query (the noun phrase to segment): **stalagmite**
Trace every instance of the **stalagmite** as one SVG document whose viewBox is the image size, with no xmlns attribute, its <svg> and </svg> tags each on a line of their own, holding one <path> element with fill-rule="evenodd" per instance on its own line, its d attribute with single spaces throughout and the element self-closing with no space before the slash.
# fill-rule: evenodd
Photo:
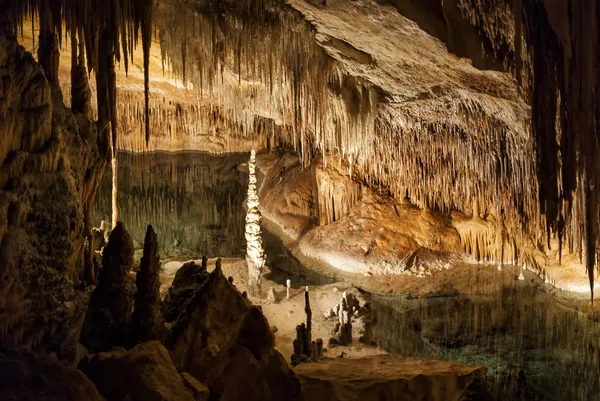
<svg viewBox="0 0 600 401">
<path fill-rule="evenodd" d="M 304 294 L 305 300 L 306 327 L 306 346 L 307 350 L 308 348 L 312 342 L 312 311 L 310 306 L 310 302 L 308 288 L 307 288 Z"/>
<path fill-rule="evenodd" d="M 160 269 L 161 265 L 158 250 L 158 242 L 156 234 L 152 226 L 148 225 L 144 242 L 143 255 L 140 264 L 140 268 L 136 276 L 136 285 L 137 289 L 134 299 L 134 311 L 132 317 L 133 328 L 132 339 L 135 342 L 144 342 L 154 338 L 153 334 L 162 324 L 162 315 L 160 312 L 161 303 L 160 292 Z"/>
<path fill-rule="evenodd" d="M 290 299 L 291 279 L 287 279 L 286 282 L 286 299 Z"/>
<path fill-rule="evenodd" d="M 249 170 L 249 179 L 247 195 L 247 210 L 245 230 L 245 236 L 247 243 L 246 261 L 248 266 L 248 287 L 250 294 L 257 296 L 260 294 L 261 288 L 262 272 L 266 259 L 262 246 L 261 215 L 258 208 L 259 204 L 258 194 L 256 186 L 256 155 L 254 150 L 252 150 L 248 164 Z"/>
<path fill-rule="evenodd" d="M 119 221 L 112 231 L 107 245 L 102 253 L 102 268 L 99 275 L 98 284 L 92 294 L 82 334 L 82 343 L 92 351 L 103 350 L 113 345 L 126 345 L 128 341 L 127 326 L 131 316 L 135 289 L 135 284 L 129 274 L 133 261 L 133 242 L 123 223 Z"/>
</svg>

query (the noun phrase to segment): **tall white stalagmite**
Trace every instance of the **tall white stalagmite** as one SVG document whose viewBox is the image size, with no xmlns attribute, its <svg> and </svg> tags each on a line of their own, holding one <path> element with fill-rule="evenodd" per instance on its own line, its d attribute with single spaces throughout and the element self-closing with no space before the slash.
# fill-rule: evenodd
<svg viewBox="0 0 600 401">
<path fill-rule="evenodd" d="M 247 211 L 245 229 L 245 236 L 247 243 L 247 250 L 246 259 L 248 267 L 248 288 L 250 293 L 254 295 L 259 295 L 261 287 L 261 275 L 266 259 L 262 245 L 261 216 L 259 209 L 259 199 L 256 187 L 256 182 L 255 167 L 256 169 L 255 151 L 252 149 L 249 162 L 249 181 L 247 195 Z"/>
</svg>

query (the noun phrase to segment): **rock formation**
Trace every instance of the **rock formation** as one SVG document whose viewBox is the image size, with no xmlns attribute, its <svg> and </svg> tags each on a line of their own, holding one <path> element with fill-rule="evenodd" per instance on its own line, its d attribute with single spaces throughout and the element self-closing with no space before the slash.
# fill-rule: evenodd
<svg viewBox="0 0 600 401">
<path fill-rule="evenodd" d="M 0 392 L 3 400 L 10 401 L 32 400 L 47 401 L 105 401 L 93 384 L 84 373 L 72 367 L 67 366 L 64 362 L 58 360 L 53 356 L 42 354 L 37 354 L 25 349 L 3 350 L 0 356 Z"/>
<path fill-rule="evenodd" d="M 329 345 L 348 345 L 352 343 L 353 332 L 359 334 L 359 340 L 366 343 L 371 343 L 371 327 L 372 323 L 368 303 L 361 307 L 358 299 L 351 293 L 343 292 L 340 302 L 335 308 L 325 312 L 325 319 L 337 318 L 338 319 L 332 332 L 332 337 L 329 341 Z"/>
<path fill-rule="evenodd" d="M 0 100 L 0 234 L 0 313 L 0 343 L 5 346 L 27 345 L 57 352 L 66 344 L 76 344 L 77 340 L 72 338 L 71 322 L 77 322 L 80 313 L 75 288 L 84 276 L 83 262 L 85 237 L 90 234 L 89 213 L 99 179 L 104 170 L 107 147 L 106 139 L 97 133 L 95 125 L 83 114 L 74 114 L 63 106 L 60 92 L 49 84 L 40 65 L 19 45 L 14 37 L 8 36 L 2 31 L 0 35 L 0 76 L 4 77 Z"/>
<path fill-rule="evenodd" d="M 200 267 L 193 261 L 185 264 L 177 271 L 171 287 L 169 288 L 168 293 L 162 304 L 161 309 L 165 322 L 169 323 L 175 321 L 185 306 L 185 303 L 192 297 L 196 290 L 206 279 L 208 275 L 207 269 L 207 259 L 204 255 L 202 259 L 202 263 Z"/>
<path fill-rule="evenodd" d="M 242 295 L 226 278 L 218 265 L 211 274 L 188 263 L 178 272 L 169 295 L 171 300 L 164 303 L 163 309 L 166 319 L 170 324 L 172 333 L 167 341 L 174 364 L 181 371 L 186 371 L 200 381 L 208 386 L 212 397 L 218 397 L 222 400 L 234 400 L 241 399 L 274 401 L 279 400 L 304 400 L 298 381 L 283 358 L 274 348 L 274 338 L 269 325 L 259 308 L 249 305 Z M 186 302 L 174 301 L 185 296 Z"/>
<path fill-rule="evenodd" d="M 158 341 L 150 341 L 136 346 L 129 351 L 117 350 L 90 355 L 86 356 L 80 363 L 79 367 L 97 387 L 99 392 L 109 401 L 125 400 L 129 397 L 133 400 L 193 401 L 197 399 L 191 389 L 186 386 L 184 379 L 175 368 L 167 351 Z"/>
<path fill-rule="evenodd" d="M 262 245 L 262 233 L 260 225 L 261 221 L 261 214 L 259 210 L 259 199 L 256 186 L 257 182 L 256 173 L 256 152 L 252 149 L 248 165 L 249 171 L 249 179 L 247 195 L 247 209 L 245 235 L 247 246 L 246 260 L 248 265 L 248 288 L 251 295 L 259 296 L 261 289 L 261 283 L 263 271 L 266 259 Z"/>
<path fill-rule="evenodd" d="M 160 289 L 160 258 L 158 252 L 158 243 L 156 234 L 150 224 L 147 229 L 146 237 L 144 243 L 143 255 L 140 264 L 140 268 L 136 275 L 136 291 L 134 299 L 134 309 L 132 317 L 132 337 L 135 341 L 144 342 L 151 339 L 158 334 L 155 332 L 160 329 L 162 325 L 162 315 L 160 311 L 161 306 Z"/>
<path fill-rule="evenodd" d="M 310 299 L 308 290 L 308 286 L 304 292 L 306 321 L 297 326 L 296 327 L 296 337 L 293 341 L 293 348 L 294 352 L 291 357 L 291 362 L 294 367 L 302 362 L 311 361 L 316 362 L 321 358 L 323 349 L 323 342 L 321 338 L 312 341 L 312 311 L 310 305 Z"/>
<path fill-rule="evenodd" d="M 450 363 L 414 358 L 401 358 L 383 355 L 370 358 L 345 359 L 339 358 L 327 359 L 317 364 L 302 364 L 294 369 L 300 378 L 307 399 L 318 401 L 353 401 L 390 399 L 402 401 L 427 400 L 439 401 L 446 400 L 456 400 L 471 381 L 484 379 L 487 370 L 481 366 L 473 367 L 455 362 Z M 327 372 L 326 378 L 323 372 Z"/>
<path fill-rule="evenodd" d="M 103 251 L 102 262 L 102 268 L 99 275 L 98 284 L 92 294 L 82 337 L 82 342 L 91 352 L 108 350 L 113 345 L 126 345 L 128 341 L 130 328 L 130 320 L 133 309 L 133 299 L 135 291 L 134 281 L 130 274 L 133 258 L 133 242 L 122 222 L 118 222 L 116 226 L 112 231 L 107 245 Z"/>
</svg>

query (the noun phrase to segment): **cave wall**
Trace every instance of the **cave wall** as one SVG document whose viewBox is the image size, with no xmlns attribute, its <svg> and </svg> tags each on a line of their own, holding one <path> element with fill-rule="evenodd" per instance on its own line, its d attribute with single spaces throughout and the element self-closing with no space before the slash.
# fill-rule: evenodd
<svg viewBox="0 0 600 401">
<path fill-rule="evenodd" d="M 0 34 L 0 75 L 2 82 L 0 97 L 0 224 L 0 300 L 0 343 L 5 346 L 27 345 L 57 351 L 66 358 L 72 352 L 79 335 L 77 328 L 87 308 L 87 292 L 77 290 L 84 265 L 84 242 L 89 230 L 89 213 L 96 189 L 105 167 L 108 148 L 107 139 L 98 135 L 95 124 L 82 114 L 74 114 L 63 105 L 61 91 L 49 84 L 40 64 L 9 34 Z"/>
</svg>

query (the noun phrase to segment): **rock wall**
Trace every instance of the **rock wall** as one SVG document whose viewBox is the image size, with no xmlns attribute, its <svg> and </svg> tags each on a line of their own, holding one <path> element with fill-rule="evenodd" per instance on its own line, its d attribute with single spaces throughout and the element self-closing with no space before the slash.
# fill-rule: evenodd
<svg viewBox="0 0 600 401">
<path fill-rule="evenodd" d="M 97 134 L 95 124 L 82 114 L 74 114 L 64 106 L 60 91 L 50 86 L 41 67 L 23 47 L 19 46 L 15 38 L 0 34 L 0 134 L 0 260 L 0 341 L 4 346 L 27 345 L 69 353 L 78 338 L 77 328 L 83 318 L 88 292 L 76 290 L 83 272 L 84 239 L 89 232 L 89 212 L 94 195 L 106 163 L 107 141 Z M 79 307 L 83 298 L 83 308 Z"/>
</svg>

